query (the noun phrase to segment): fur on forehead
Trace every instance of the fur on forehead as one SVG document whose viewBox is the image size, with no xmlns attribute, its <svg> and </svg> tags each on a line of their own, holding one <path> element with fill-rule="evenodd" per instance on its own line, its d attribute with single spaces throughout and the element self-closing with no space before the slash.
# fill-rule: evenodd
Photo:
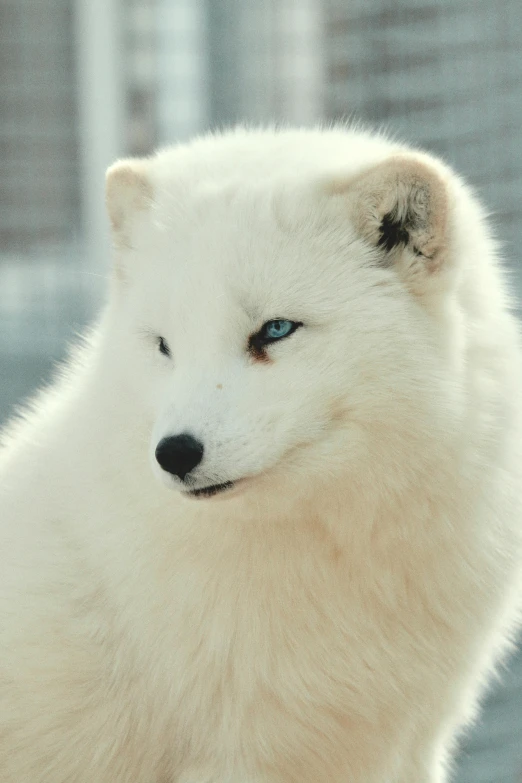
<svg viewBox="0 0 522 783">
<path fill-rule="evenodd" d="M 394 267 L 413 292 L 420 293 L 434 284 L 433 280 L 445 265 L 448 241 L 448 173 L 443 166 L 426 155 L 408 150 L 377 135 L 339 129 L 327 131 L 247 131 L 239 129 L 221 136 L 209 136 L 186 144 L 160 151 L 150 158 L 118 161 L 107 172 L 107 205 L 116 247 L 122 249 L 130 245 L 133 225 L 154 203 L 157 207 L 156 219 L 166 211 L 183 214 L 183 204 L 190 209 L 191 194 L 206 194 L 267 189 L 286 193 L 285 201 L 295 196 L 295 210 L 287 204 L 286 215 L 297 217 L 300 204 L 308 213 L 320 182 L 323 196 L 344 202 L 344 213 L 359 237 L 376 249 L 381 266 Z"/>
</svg>

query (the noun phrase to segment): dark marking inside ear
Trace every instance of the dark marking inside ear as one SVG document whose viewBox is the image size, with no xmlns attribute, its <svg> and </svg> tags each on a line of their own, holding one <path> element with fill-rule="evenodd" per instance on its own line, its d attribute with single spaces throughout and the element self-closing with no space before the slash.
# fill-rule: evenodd
<svg viewBox="0 0 522 783">
<path fill-rule="evenodd" d="M 437 171 L 435 165 L 412 156 L 396 156 L 374 167 L 355 180 L 353 192 L 350 196 L 350 203 L 355 226 L 363 238 L 379 251 L 376 261 L 380 266 L 394 266 L 414 290 L 420 292 L 445 260 L 447 226 L 448 198 L 445 173 Z"/>
<path fill-rule="evenodd" d="M 407 245 L 410 238 L 409 232 L 406 226 L 406 221 L 401 222 L 391 211 L 384 215 L 379 229 L 380 237 L 378 243 L 378 247 L 382 247 L 388 252 L 398 245 Z"/>
<path fill-rule="evenodd" d="M 392 249 L 401 245 L 405 247 L 410 243 L 411 239 L 410 232 L 413 222 L 411 217 L 408 213 L 402 222 L 396 217 L 396 213 L 389 212 L 384 215 L 379 229 L 380 237 L 377 246 L 389 253 Z M 415 246 L 411 244 L 411 251 L 417 256 L 423 256 L 422 252 Z"/>
</svg>

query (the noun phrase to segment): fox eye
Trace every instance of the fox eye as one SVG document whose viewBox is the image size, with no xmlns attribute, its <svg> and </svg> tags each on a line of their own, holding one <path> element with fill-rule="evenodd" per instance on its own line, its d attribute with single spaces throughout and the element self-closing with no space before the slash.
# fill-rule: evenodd
<svg viewBox="0 0 522 783">
<path fill-rule="evenodd" d="M 288 336 L 294 332 L 301 324 L 289 320 L 281 319 L 266 322 L 258 333 L 260 339 L 266 342 L 276 341 Z"/>
<path fill-rule="evenodd" d="M 170 358 L 171 354 L 171 352 L 168 344 L 166 340 L 161 336 L 157 337 L 157 342 L 159 350 L 163 355 Z"/>
<path fill-rule="evenodd" d="M 288 337 L 300 327 L 303 326 L 303 322 L 296 322 L 286 319 L 274 319 L 265 323 L 258 332 L 252 335 L 249 340 L 249 352 L 257 358 L 266 358 L 265 347 L 270 344 L 281 340 Z"/>
</svg>

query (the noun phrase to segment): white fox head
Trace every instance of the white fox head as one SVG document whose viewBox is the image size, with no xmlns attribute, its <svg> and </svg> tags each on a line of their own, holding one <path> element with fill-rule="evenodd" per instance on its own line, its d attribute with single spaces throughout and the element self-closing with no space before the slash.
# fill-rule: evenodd
<svg viewBox="0 0 522 783">
<path fill-rule="evenodd" d="M 452 188 L 462 187 L 451 173 L 431 158 L 365 134 L 338 130 L 327 132 L 237 132 L 164 151 L 149 159 L 119 161 L 107 173 L 107 201 L 114 234 L 115 270 L 111 311 L 129 378 L 152 420 L 150 452 L 154 472 L 171 486 L 192 497 L 233 496 L 240 489 L 281 485 L 283 479 L 301 490 L 315 480 L 337 480 L 348 471 L 404 471 L 422 456 L 433 433 L 449 432 L 456 412 L 456 388 L 445 385 L 442 365 L 456 360 L 445 323 L 455 318 L 451 305 L 459 272 L 452 228 Z"/>
</svg>

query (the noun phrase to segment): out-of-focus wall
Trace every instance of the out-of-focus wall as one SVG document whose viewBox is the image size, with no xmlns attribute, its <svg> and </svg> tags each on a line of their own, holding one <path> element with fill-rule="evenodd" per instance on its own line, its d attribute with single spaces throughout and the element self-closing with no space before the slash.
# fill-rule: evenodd
<svg viewBox="0 0 522 783">
<path fill-rule="evenodd" d="M 71 35 L 72 23 L 72 6 L 67 0 L 2 0 L 0 8 L 0 251 L 3 255 L 23 248 L 28 251 L 57 246 L 65 241 L 78 226 L 79 202 L 78 153 L 78 118 L 76 94 L 74 42 Z"/>
</svg>

